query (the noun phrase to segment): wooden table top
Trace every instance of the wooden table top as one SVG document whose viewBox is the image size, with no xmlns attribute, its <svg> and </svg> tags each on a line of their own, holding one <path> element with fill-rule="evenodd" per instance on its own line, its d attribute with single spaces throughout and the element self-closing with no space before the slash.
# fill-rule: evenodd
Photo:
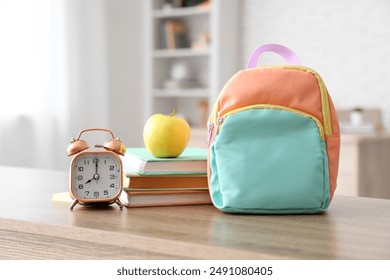
<svg viewBox="0 0 390 280">
<path fill-rule="evenodd" d="M 319 215 L 243 215 L 222 213 L 211 205 L 137 208 L 121 210 L 115 205 L 100 209 L 78 206 L 71 212 L 68 204 L 51 201 L 54 193 L 68 190 L 68 175 L 64 172 L 22 168 L 0 167 L 0 259 L 244 259 L 390 259 L 390 200 L 336 196 L 327 212 Z"/>
</svg>

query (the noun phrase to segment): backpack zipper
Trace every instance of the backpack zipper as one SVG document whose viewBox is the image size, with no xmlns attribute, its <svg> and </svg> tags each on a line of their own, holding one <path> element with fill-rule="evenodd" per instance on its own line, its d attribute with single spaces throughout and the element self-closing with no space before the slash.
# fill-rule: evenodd
<svg viewBox="0 0 390 280">
<path fill-rule="evenodd" d="M 333 133 L 332 123 L 331 118 L 331 113 L 328 94 L 327 91 L 325 84 L 323 80 L 319 74 L 313 70 L 307 67 L 299 66 L 288 66 L 285 68 L 296 69 L 308 72 L 314 75 L 317 79 L 321 94 L 321 99 L 322 111 L 324 122 L 324 129 L 325 135 L 332 135 Z"/>
<path fill-rule="evenodd" d="M 206 146 L 208 147 L 211 141 L 211 138 L 213 134 L 214 124 L 212 121 L 209 125 L 208 134 L 206 142 Z"/>
<path fill-rule="evenodd" d="M 325 135 L 332 135 L 333 133 L 331 117 L 331 113 L 327 91 L 324 83 L 321 77 L 318 73 L 311 69 L 307 67 L 301 66 L 282 65 L 278 66 L 263 66 L 259 68 L 277 68 L 292 69 L 304 71 L 310 73 L 315 76 L 318 82 L 319 87 L 321 96 L 321 104 L 324 123 L 323 126 L 318 119 L 311 115 L 307 114 L 309 116 L 313 119 L 317 120 L 316 123 L 321 125 L 324 137 L 320 137 L 325 139 Z M 214 105 L 211 115 L 210 124 L 213 124 L 213 129 L 217 125 L 218 119 L 218 114 L 220 99 L 220 95 L 219 95 Z M 211 140 L 211 134 L 207 142 L 209 147 Z M 244 71 L 249 71 L 256 68 L 250 68 L 252 69 L 241 70 Z M 219 128 L 217 132 L 211 133 L 215 135 L 219 133 Z M 289 108 L 285 107 L 285 108 L 289 109 L 293 112 L 294 109 Z M 242 109 L 240 108 L 231 111 Z M 272 106 L 278 106 L 276 105 L 269 105 Z M 255 104 L 251 106 L 256 106 Z M 230 113 L 226 113 L 226 115 Z"/>
<path fill-rule="evenodd" d="M 324 81 L 318 73 L 312 69 L 305 66 L 287 65 L 279 65 L 274 66 L 263 66 L 259 68 L 276 68 L 291 69 L 298 70 L 310 73 L 311 74 L 316 78 L 319 86 L 320 92 L 322 112 L 324 124 L 324 129 L 325 135 L 332 135 L 333 133 L 331 118 L 331 113 L 328 95 Z M 249 70 L 251 69 L 246 69 Z"/>
<path fill-rule="evenodd" d="M 213 140 L 215 140 L 216 135 L 219 134 L 220 129 L 221 125 L 223 122 L 226 116 L 226 114 L 222 117 L 218 118 L 216 127 L 214 133 Z"/>
<path fill-rule="evenodd" d="M 320 137 L 323 141 L 325 138 L 325 131 L 324 127 L 320 121 L 319 119 L 318 119 L 314 116 L 305 112 L 287 107 L 278 105 L 266 104 L 254 104 L 256 105 L 252 105 L 246 106 L 231 110 L 218 119 L 217 124 L 214 131 L 214 137 L 219 134 L 223 122 L 229 115 L 249 110 L 254 109 L 268 109 L 281 110 L 291 112 L 311 119 L 315 122 L 317 126 L 319 131 Z"/>
</svg>

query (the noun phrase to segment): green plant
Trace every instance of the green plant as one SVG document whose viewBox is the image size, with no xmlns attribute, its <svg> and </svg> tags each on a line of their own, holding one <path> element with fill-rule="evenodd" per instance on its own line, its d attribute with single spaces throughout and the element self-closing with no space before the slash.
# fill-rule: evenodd
<svg viewBox="0 0 390 280">
<path fill-rule="evenodd" d="M 352 109 L 352 112 L 363 112 L 363 108 L 359 107 L 356 107 Z"/>
</svg>

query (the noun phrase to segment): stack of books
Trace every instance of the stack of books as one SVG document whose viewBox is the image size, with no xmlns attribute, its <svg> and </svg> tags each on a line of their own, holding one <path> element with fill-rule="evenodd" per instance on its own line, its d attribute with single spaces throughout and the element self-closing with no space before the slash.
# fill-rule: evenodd
<svg viewBox="0 0 390 280">
<path fill-rule="evenodd" d="M 204 149 L 188 147 L 178 158 L 156 158 L 150 155 L 145 148 L 128 148 L 123 159 L 124 168 L 128 183 L 124 190 L 127 195 L 127 207 L 163 206 L 178 205 L 211 204 L 211 201 L 208 188 L 207 173 L 207 151 Z"/>
</svg>

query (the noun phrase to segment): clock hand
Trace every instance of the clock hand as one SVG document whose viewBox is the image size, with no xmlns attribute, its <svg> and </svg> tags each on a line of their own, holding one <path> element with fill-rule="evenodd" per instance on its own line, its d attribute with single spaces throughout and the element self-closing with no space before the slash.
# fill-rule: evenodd
<svg viewBox="0 0 390 280">
<path fill-rule="evenodd" d="M 93 180 L 97 180 L 101 177 L 97 174 L 94 174 L 92 179 L 90 179 L 86 182 L 84 183 L 87 184 L 89 183 Z"/>
<path fill-rule="evenodd" d="M 95 178 L 91 178 L 93 179 L 90 179 L 84 183 L 87 184 L 89 183 L 93 180 L 95 180 Z"/>
<path fill-rule="evenodd" d="M 100 176 L 98 174 L 98 163 L 99 159 L 97 158 L 95 158 L 95 174 L 94 174 L 92 179 L 90 179 L 84 183 L 86 184 L 90 183 L 93 180 L 98 180 Z"/>
</svg>

